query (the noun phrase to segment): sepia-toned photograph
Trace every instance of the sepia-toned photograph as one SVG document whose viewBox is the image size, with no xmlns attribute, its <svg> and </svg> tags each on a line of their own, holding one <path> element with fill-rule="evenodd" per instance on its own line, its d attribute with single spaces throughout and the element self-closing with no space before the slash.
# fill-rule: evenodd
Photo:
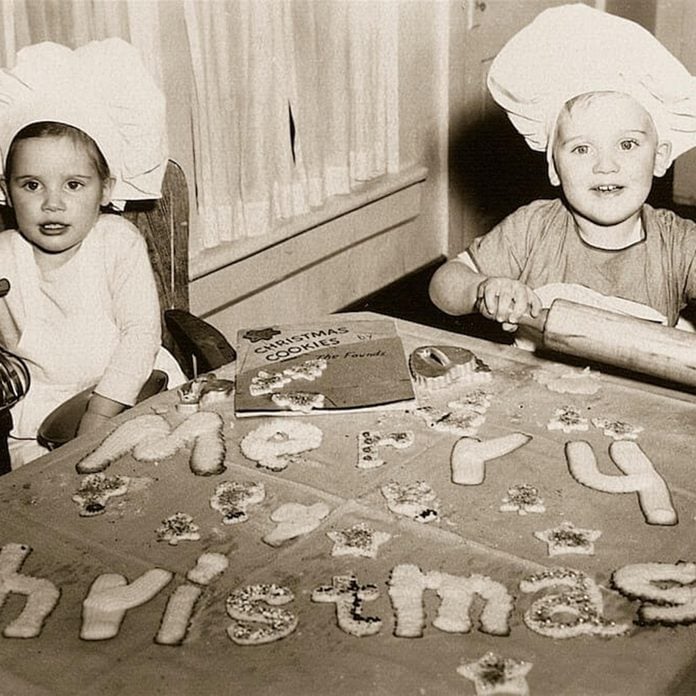
<svg viewBox="0 0 696 696">
<path fill-rule="evenodd" d="M 696 696 L 696 2 L 686 0 L 0 0 L 0 696 Z"/>
</svg>

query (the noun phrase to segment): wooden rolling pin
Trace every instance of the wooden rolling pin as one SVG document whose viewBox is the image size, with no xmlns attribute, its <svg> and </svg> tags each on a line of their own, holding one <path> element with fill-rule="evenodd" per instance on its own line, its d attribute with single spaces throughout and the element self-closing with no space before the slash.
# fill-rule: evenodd
<svg viewBox="0 0 696 696">
<path fill-rule="evenodd" d="M 543 348 L 665 379 L 675 383 L 696 387 L 696 334 L 669 327 L 645 320 L 557 298 L 548 310 L 543 310 L 537 318 L 526 316 L 520 319 L 520 325 L 533 327 L 541 332 Z"/>
</svg>

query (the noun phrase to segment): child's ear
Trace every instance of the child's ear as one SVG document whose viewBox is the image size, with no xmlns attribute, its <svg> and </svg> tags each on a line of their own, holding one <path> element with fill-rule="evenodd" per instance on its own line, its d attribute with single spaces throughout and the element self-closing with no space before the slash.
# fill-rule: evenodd
<svg viewBox="0 0 696 696">
<path fill-rule="evenodd" d="M 107 206 L 111 201 L 111 197 L 115 182 L 115 178 L 111 177 L 102 183 L 102 191 L 101 206 Z"/>
<path fill-rule="evenodd" d="M 654 168 L 654 176 L 659 177 L 663 176 L 666 172 L 671 164 L 671 157 L 672 147 L 671 143 L 667 141 L 663 141 L 658 144 L 656 150 Z"/>
<path fill-rule="evenodd" d="M 552 156 L 548 161 L 548 176 L 550 183 L 554 186 L 560 186 L 560 179 L 557 173 L 554 162 Z"/>
</svg>

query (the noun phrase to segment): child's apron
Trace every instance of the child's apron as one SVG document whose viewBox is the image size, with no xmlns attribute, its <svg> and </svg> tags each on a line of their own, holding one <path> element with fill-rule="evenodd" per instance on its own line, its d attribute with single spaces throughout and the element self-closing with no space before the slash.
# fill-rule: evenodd
<svg viewBox="0 0 696 696">
<path fill-rule="evenodd" d="M 14 423 L 13 437 L 35 437 L 40 424 L 51 411 L 78 392 L 99 381 L 104 373 L 119 337 L 119 331 L 106 308 L 108 290 L 103 272 L 99 272 L 100 263 L 91 257 L 88 237 L 73 258 L 60 268 L 41 279 L 30 245 L 16 244 L 18 269 L 22 279 L 20 296 L 15 299 L 23 301 L 25 322 L 17 350 L 31 366 L 32 382 L 28 394 L 12 411 Z"/>
</svg>

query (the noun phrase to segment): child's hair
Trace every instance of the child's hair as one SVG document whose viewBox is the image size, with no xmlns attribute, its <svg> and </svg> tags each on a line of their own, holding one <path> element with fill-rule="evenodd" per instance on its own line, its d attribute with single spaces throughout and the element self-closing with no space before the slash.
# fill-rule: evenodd
<svg viewBox="0 0 696 696">
<path fill-rule="evenodd" d="M 573 97 L 564 103 L 561 111 L 572 115 L 573 109 L 577 106 L 584 106 L 594 101 L 599 97 L 612 93 L 605 91 L 593 91 L 580 94 Z"/>
<path fill-rule="evenodd" d="M 67 137 L 76 145 L 83 147 L 92 159 L 102 182 L 106 182 L 111 176 L 109 167 L 102 153 L 94 140 L 83 131 L 77 128 L 63 123 L 50 121 L 43 121 L 30 124 L 21 129 L 14 137 L 7 153 L 4 176 L 8 182 L 12 175 L 13 158 L 16 147 L 19 142 L 32 138 L 55 137 Z"/>
<path fill-rule="evenodd" d="M 587 92 L 575 96 L 565 102 L 559 114 L 559 119 L 562 112 L 571 115 L 576 107 L 583 107 L 591 103 L 608 95 L 624 95 L 632 98 L 631 95 L 625 93 L 608 90 L 599 90 L 595 91 Z M 655 127 L 654 121 L 652 115 L 649 114 L 651 124 Z"/>
</svg>

